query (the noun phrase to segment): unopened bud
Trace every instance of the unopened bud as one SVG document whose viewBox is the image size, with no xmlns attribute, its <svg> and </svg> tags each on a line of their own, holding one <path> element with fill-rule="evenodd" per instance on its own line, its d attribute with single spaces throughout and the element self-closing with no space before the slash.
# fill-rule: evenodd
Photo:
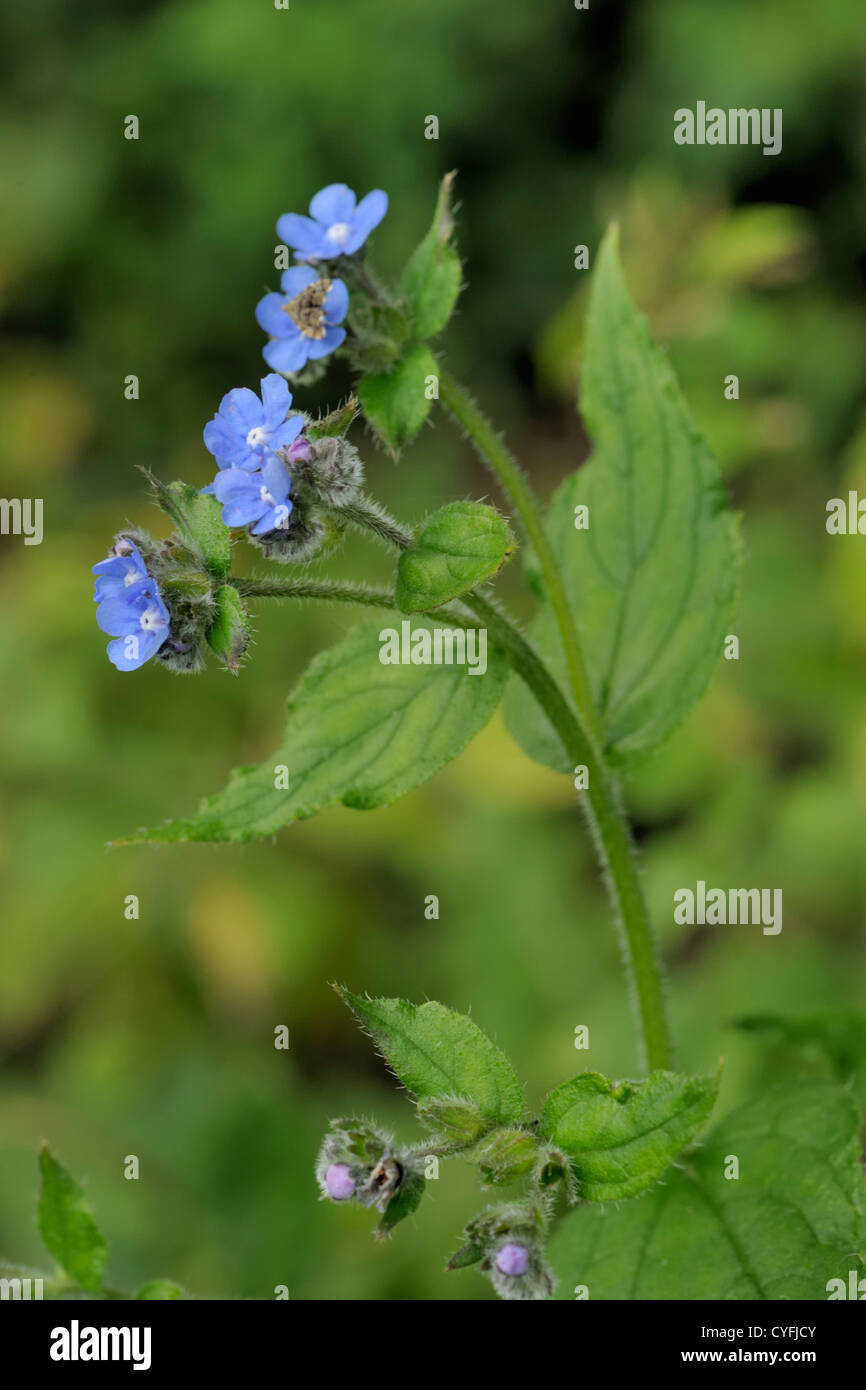
<svg viewBox="0 0 866 1390">
<path fill-rule="evenodd" d="M 329 1197 L 335 1201 L 344 1201 L 352 1197 L 355 1193 L 355 1183 L 347 1164 L 333 1164 L 325 1172 L 325 1186 Z"/>
</svg>

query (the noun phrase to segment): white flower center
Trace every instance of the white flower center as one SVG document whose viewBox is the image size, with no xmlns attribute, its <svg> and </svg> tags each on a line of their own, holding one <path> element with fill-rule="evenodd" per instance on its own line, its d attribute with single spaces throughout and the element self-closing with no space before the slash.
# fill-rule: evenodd
<svg viewBox="0 0 866 1390">
<path fill-rule="evenodd" d="M 326 233 L 327 240 L 333 244 L 340 246 L 344 244 L 348 237 L 351 230 L 349 223 L 339 222 L 332 225 Z"/>
<path fill-rule="evenodd" d="M 163 621 L 161 615 L 156 608 L 151 608 L 144 611 L 140 617 L 140 625 L 143 630 L 148 631 L 156 631 Z"/>
<path fill-rule="evenodd" d="M 130 568 L 125 573 L 123 582 L 125 587 L 128 587 L 136 582 L 140 576 L 136 568 Z"/>
<path fill-rule="evenodd" d="M 260 488 L 260 498 L 270 506 L 275 507 L 277 504 L 275 499 L 264 484 Z"/>
<path fill-rule="evenodd" d="M 246 443 L 250 449 L 256 449 L 266 442 L 268 435 L 268 431 L 262 427 L 255 427 L 248 432 Z"/>
</svg>

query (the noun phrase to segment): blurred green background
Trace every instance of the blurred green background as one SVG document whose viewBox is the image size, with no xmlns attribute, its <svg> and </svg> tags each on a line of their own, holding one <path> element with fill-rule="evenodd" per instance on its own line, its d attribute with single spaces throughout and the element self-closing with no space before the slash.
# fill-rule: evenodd
<svg viewBox="0 0 866 1390">
<path fill-rule="evenodd" d="M 628 282 L 676 366 L 699 424 L 719 456 L 746 533 L 739 662 L 726 663 L 696 716 L 627 789 L 669 972 L 681 1066 L 711 1070 L 724 1054 L 723 1109 L 791 1066 L 791 1056 L 730 1029 L 740 1014 L 863 1005 L 866 770 L 866 541 L 825 535 L 825 501 L 866 483 L 866 98 L 863 0 L 667 0 L 638 4 L 443 0 L 292 0 L 288 11 L 232 0 L 33 0 L 3 15 L 0 450 L 4 494 L 45 498 L 45 542 L 38 548 L 4 536 L 0 569 L 4 626 L 0 668 L 2 926 L 0 954 L 0 1253 L 44 1265 L 34 1219 L 37 1143 L 46 1137 L 87 1189 L 110 1245 L 109 1281 L 123 1288 L 165 1274 L 201 1297 L 268 1298 L 280 1283 L 297 1299 L 488 1298 L 482 1278 L 440 1271 L 480 1199 L 468 1168 L 447 1164 L 415 1218 L 376 1246 L 369 1214 L 316 1202 L 312 1158 L 331 1114 L 373 1113 L 409 1137 L 411 1108 L 327 984 L 450 1003 L 494 1035 L 527 1079 L 530 1101 L 584 1065 L 621 1077 L 635 1071 L 635 1040 L 608 910 L 569 783 L 527 761 L 497 718 L 460 761 L 393 808 L 368 814 L 338 809 L 254 847 L 105 850 L 113 835 L 188 810 L 236 764 L 267 755 L 283 728 L 285 698 L 312 654 L 358 620 L 349 610 L 261 606 L 253 659 L 237 680 L 217 670 L 186 680 L 150 665 L 133 677 L 114 672 L 93 619 L 90 570 L 126 518 L 160 529 L 134 465 L 203 485 L 211 471 L 200 433 L 225 391 L 265 372 L 253 305 L 273 282 L 274 220 L 330 181 L 388 189 L 392 207 L 372 246 L 378 269 L 393 276 L 427 225 L 439 176 L 456 166 L 467 288 L 443 348 L 504 426 L 544 497 L 587 453 L 573 401 L 587 278 L 573 268 L 573 250 L 619 217 Z M 364 438 L 370 486 L 406 521 L 452 496 L 485 496 L 491 486 L 459 437 L 440 416 L 396 466 Z M 672 893 L 703 878 L 713 885 L 783 887 L 784 932 L 673 927 Z M 784 108 L 784 152 L 769 159 L 756 147 L 675 147 L 673 109 L 696 103 Z M 382 579 L 387 557 L 353 539 L 332 569 Z M 306 409 L 337 401 L 349 382 L 336 363 L 323 386 L 296 398 Z M 504 584 L 522 616 L 532 607 L 514 565 Z M 291 1051 L 273 1050 L 275 1024 L 290 1026 Z M 740 375 L 741 400 L 723 400 L 723 377 Z M 141 1181 L 123 1180 L 123 1157 L 140 1156 Z M 125 374 L 140 375 L 141 400 L 123 399 Z M 592 1050 L 575 1053 L 572 1033 L 588 1023 Z M 139 142 L 122 138 L 128 113 L 140 117 Z M 140 895 L 140 921 L 123 918 L 129 893 Z M 423 918 L 428 893 L 440 896 L 440 920 Z M 426 115 L 439 116 L 440 140 L 424 140 Z"/>
</svg>

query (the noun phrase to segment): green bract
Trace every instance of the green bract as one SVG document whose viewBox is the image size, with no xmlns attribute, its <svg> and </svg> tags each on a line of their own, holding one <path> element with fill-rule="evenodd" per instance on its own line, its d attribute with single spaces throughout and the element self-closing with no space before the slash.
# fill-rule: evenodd
<svg viewBox="0 0 866 1390">
<path fill-rule="evenodd" d="M 450 198 L 454 176 L 452 172 L 443 179 L 431 227 L 413 254 L 404 271 L 400 283 L 400 291 L 409 308 L 414 329 L 420 338 L 426 339 L 440 332 L 448 323 L 460 292 L 462 276 L 460 260 L 451 242 L 453 226 Z"/>
<path fill-rule="evenodd" d="M 58 1160 L 54 1158 L 47 1146 L 43 1146 L 39 1159 L 42 1184 L 38 1208 L 39 1229 L 44 1243 L 70 1281 L 89 1293 L 97 1293 L 102 1285 L 107 1253 L 106 1243 L 95 1222 L 92 1210 L 81 1188 Z"/>
</svg>

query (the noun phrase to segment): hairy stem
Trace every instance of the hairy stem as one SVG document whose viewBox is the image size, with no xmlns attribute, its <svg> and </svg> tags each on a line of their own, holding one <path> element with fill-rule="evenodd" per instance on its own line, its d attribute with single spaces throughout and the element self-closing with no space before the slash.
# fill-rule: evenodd
<svg viewBox="0 0 866 1390">
<path fill-rule="evenodd" d="M 571 684 L 579 715 L 592 736 L 598 736 L 597 716 L 579 640 L 563 582 L 530 483 L 504 441 L 466 391 L 440 367 L 439 387 L 442 403 L 465 432 L 484 463 L 493 471 L 520 518 L 524 531 L 536 554 L 564 649 Z"/>
<path fill-rule="evenodd" d="M 540 657 L 501 610 L 475 593 L 462 600 L 485 624 L 492 637 L 506 647 L 513 668 L 521 676 L 554 726 L 574 766 L 586 766 L 588 783 L 583 805 L 611 896 L 624 947 L 625 962 L 639 1018 L 645 1066 L 650 1070 L 671 1066 L 671 1046 L 661 969 L 639 872 L 635 849 L 613 776 Z"/>
<path fill-rule="evenodd" d="M 475 591 L 462 597 L 461 603 L 479 617 L 508 652 L 512 665 L 530 689 L 558 733 L 574 766 L 584 765 L 587 770 L 588 786 L 583 799 L 588 822 L 609 890 L 623 946 L 624 961 L 638 1015 L 643 1061 L 648 1070 L 670 1067 L 672 1052 L 661 967 L 630 830 L 622 807 L 617 785 L 591 729 L 569 702 L 538 655 L 498 605 L 492 604 Z M 372 532 L 402 550 L 412 544 L 412 533 L 395 521 L 374 500 L 363 498 L 342 511 L 355 526 Z M 525 485 L 525 494 L 534 515 L 535 503 Z M 548 557 L 561 586 L 552 555 Z"/>
<path fill-rule="evenodd" d="M 393 607 L 394 599 L 393 592 L 385 588 L 378 588 L 364 584 L 323 579 L 310 579 L 306 578 L 288 579 L 264 577 L 241 578 L 233 576 L 229 581 L 242 597 L 249 597 L 310 599 L 346 603 L 350 603 L 387 608 Z"/>
</svg>

